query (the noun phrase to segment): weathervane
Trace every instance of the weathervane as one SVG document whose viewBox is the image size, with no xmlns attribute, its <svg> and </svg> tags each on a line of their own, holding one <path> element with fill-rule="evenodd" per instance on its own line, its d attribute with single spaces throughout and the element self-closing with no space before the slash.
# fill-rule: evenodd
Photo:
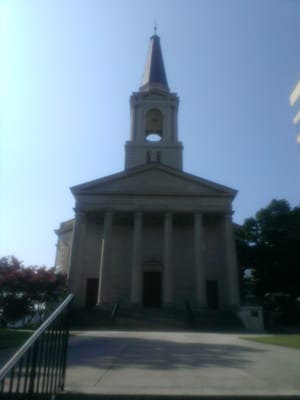
<svg viewBox="0 0 300 400">
<path fill-rule="evenodd" d="M 157 27 L 156 18 L 154 20 L 154 33 L 156 36 L 157 31 Z"/>
</svg>

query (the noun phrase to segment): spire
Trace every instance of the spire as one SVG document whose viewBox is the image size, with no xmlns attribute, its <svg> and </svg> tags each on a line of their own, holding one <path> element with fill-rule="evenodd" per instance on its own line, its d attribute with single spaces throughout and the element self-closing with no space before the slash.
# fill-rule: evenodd
<svg viewBox="0 0 300 400">
<path fill-rule="evenodd" d="M 147 91 L 153 88 L 158 88 L 165 91 L 169 91 L 162 53 L 160 43 L 160 39 L 156 32 L 157 28 L 155 23 L 154 31 L 155 31 L 154 35 L 150 39 L 150 44 L 148 50 L 144 72 L 140 88 L 140 91 Z"/>
</svg>

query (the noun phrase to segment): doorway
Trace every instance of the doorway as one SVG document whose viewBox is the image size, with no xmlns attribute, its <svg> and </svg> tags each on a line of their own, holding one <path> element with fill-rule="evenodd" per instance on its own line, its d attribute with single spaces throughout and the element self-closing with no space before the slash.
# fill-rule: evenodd
<svg viewBox="0 0 300 400">
<path fill-rule="evenodd" d="M 86 288 L 85 308 L 90 309 L 92 308 L 97 304 L 98 286 L 98 279 L 96 278 L 91 278 L 87 279 Z"/>
<path fill-rule="evenodd" d="M 218 285 L 218 281 L 216 280 L 207 280 L 206 283 L 207 302 L 207 306 L 212 309 L 219 309 L 219 300 Z"/>
<path fill-rule="evenodd" d="M 143 306 L 146 308 L 160 308 L 161 306 L 161 272 L 159 271 L 144 271 L 143 280 Z"/>
</svg>

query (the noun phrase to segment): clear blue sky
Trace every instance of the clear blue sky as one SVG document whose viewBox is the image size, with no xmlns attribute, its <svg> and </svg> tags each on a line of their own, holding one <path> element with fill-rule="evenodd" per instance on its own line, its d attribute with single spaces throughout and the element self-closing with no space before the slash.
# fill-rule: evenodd
<svg viewBox="0 0 300 400">
<path fill-rule="evenodd" d="M 299 204 L 300 146 L 296 144 L 297 131 L 291 122 L 296 110 L 289 106 L 289 94 L 300 78 L 300 0 L 153 0 L 149 1 L 133 0 L 0 0 L 0 109 L 1 113 L 0 238 L 0 256 L 14 254 L 26 264 L 44 264 L 50 267 L 54 262 L 56 237 L 54 231 L 62 221 L 73 217 L 74 200 L 68 187 L 123 170 L 124 161 L 124 143 L 129 137 L 129 95 L 139 87 L 150 37 L 153 32 L 153 22 L 156 17 L 170 88 L 180 95 L 179 134 L 184 146 L 184 170 L 239 190 L 234 206 L 234 220 L 239 223 L 276 198 L 285 198 L 294 206 Z"/>
</svg>

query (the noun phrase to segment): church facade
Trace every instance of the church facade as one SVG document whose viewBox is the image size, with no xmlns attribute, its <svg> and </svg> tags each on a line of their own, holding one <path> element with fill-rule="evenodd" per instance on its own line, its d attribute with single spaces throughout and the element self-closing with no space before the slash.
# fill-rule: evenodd
<svg viewBox="0 0 300 400">
<path fill-rule="evenodd" d="M 58 239 L 57 260 L 62 259 L 62 248 L 68 255 L 63 261 L 68 268 L 68 283 L 70 292 L 75 293 L 75 307 L 92 307 L 96 305 L 110 307 L 118 301 L 123 307 L 184 308 L 186 301 L 195 309 L 236 309 L 239 305 L 238 279 L 232 217 L 232 202 L 236 194 L 235 190 L 190 174 L 183 171 L 183 147 L 178 137 L 177 120 L 179 100 L 177 95 L 169 90 L 163 60 L 159 37 L 155 34 L 151 38 L 142 82 L 138 92 L 132 94 L 130 100 L 131 114 L 131 133 L 125 147 L 125 167 L 124 171 L 70 188 L 76 200 L 74 221 L 63 223 L 57 231 Z"/>
</svg>

